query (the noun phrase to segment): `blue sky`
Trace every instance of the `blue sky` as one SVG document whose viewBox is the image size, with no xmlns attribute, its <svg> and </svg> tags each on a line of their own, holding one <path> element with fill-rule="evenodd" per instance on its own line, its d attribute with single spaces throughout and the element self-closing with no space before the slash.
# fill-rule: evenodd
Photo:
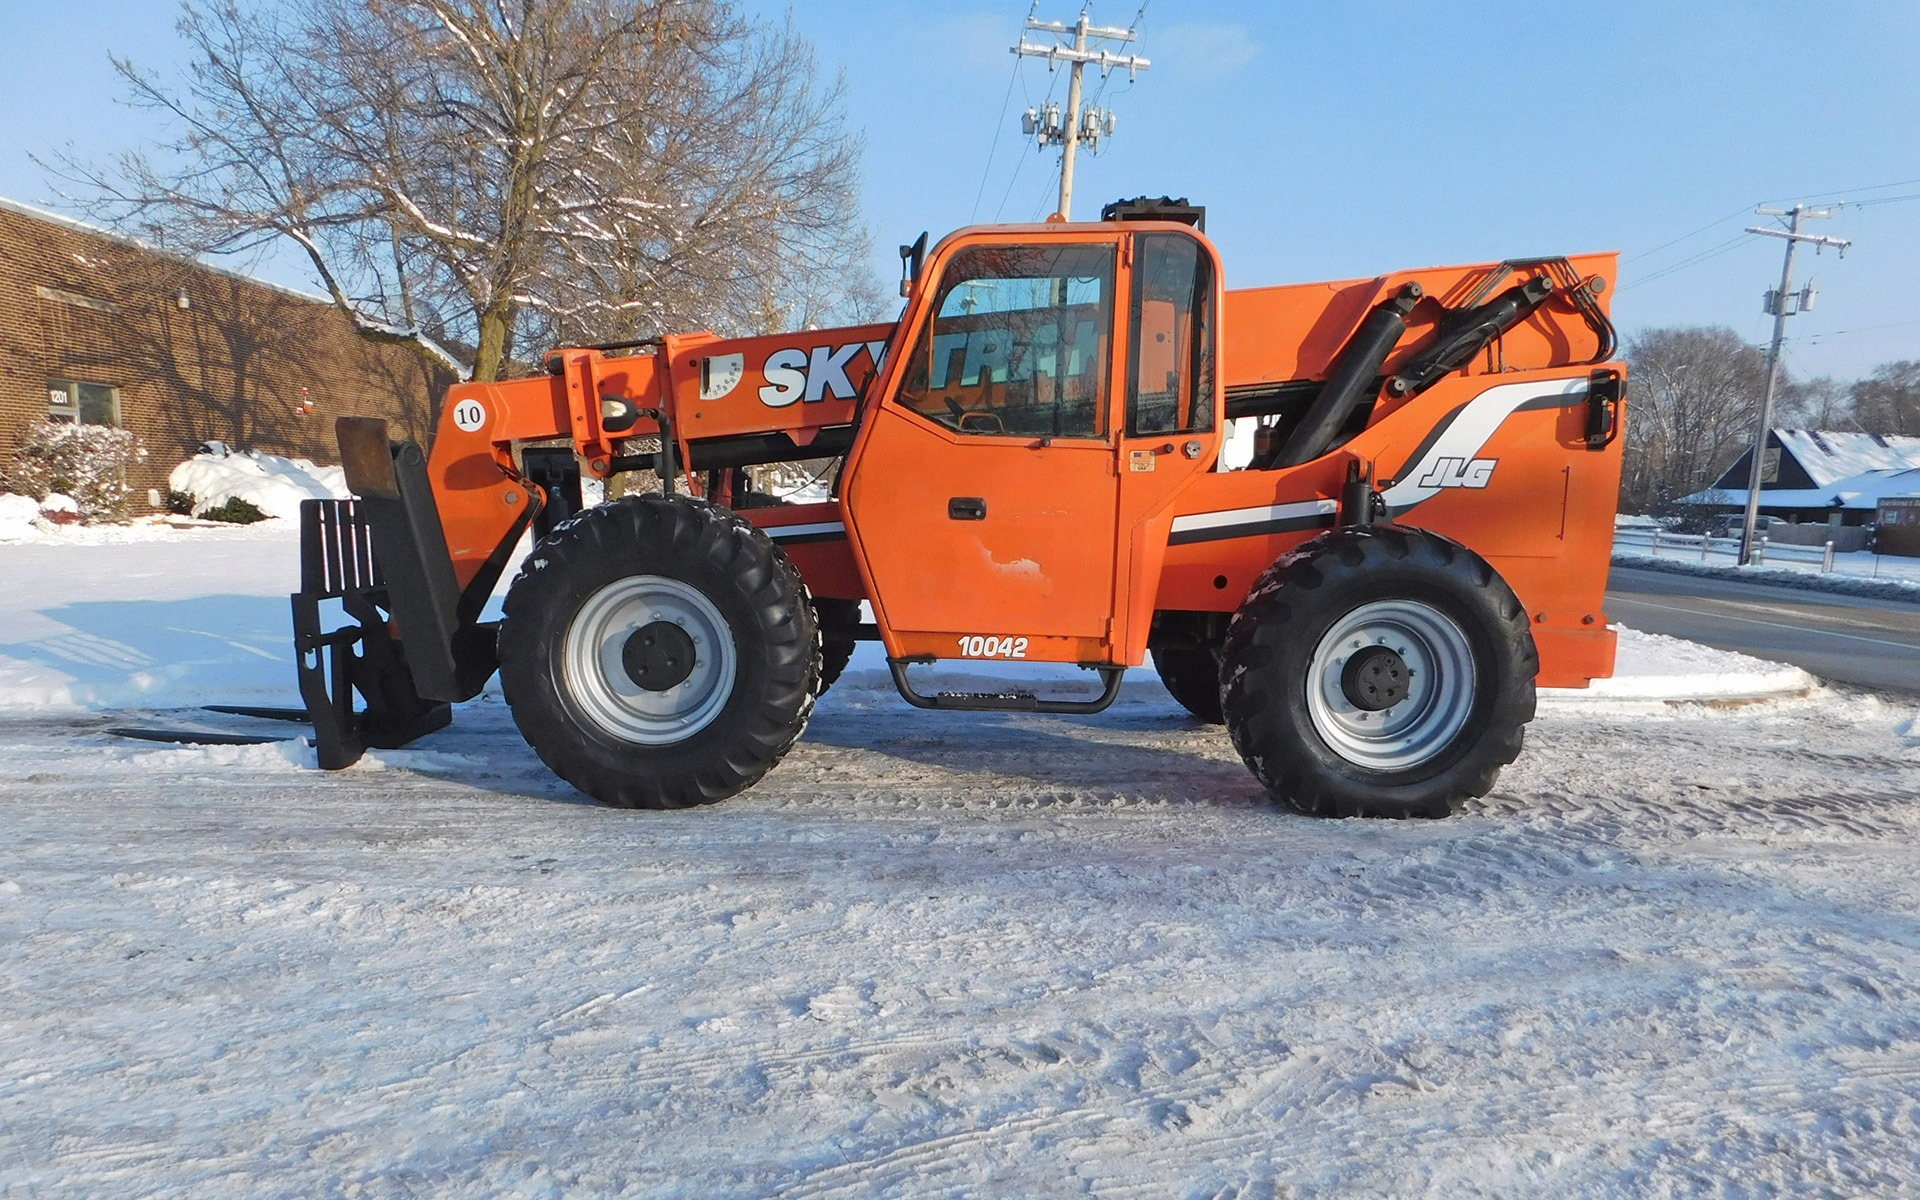
<svg viewBox="0 0 1920 1200">
<path fill-rule="evenodd" d="M 1082 158 L 1075 214 L 1090 218 L 1106 198 L 1165 192 L 1204 203 L 1233 287 L 1364 275 L 1404 267 L 1607 248 L 1627 255 L 1614 315 L 1624 329 L 1672 323 L 1724 323 L 1758 343 L 1770 332 L 1760 293 L 1777 281 L 1782 242 L 1739 235 L 1755 203 L 1857 199 L 1816 231 L 1855 239 L 1847 257 L 1801 255 L 1821 291 L 1817 310 L 1790 322 L 1789 367 L 1852 378 L 1891 358 L 1920 358 L 1920 318 L 1909 298 L 1920 271 L 1920 198 L 1920 162 L 1920 4 L 1898 0 L 1812 5 L 1756 0 L 1541 2 L 1208 3 L 1149 0 L 1137 49 L 1154 62 L 1133 84 L 1116 74 L 1102 100 L 1119 115 L 1118 135 L 1098 158 Z M 1065 78 L 1008 54 L 1027 12 L 1024 0 L 942 3 L 799 2 L 748 6 L 792 21 L 817 44 L 824 69 L 844 74 L 852 122 L 866 132 L 864 204 L 878 249 L 875 270 L 895 271 L 894 244 L 975 221 L 1034 219 L 1051 210 L 1058 152 L 1038 154 L 1017 130 L 1026 103 L 1065 95 Z M 54 199 L 52 186 L 26 156 L 63 143 L 100 158 L 152 135 L 147 117 L 120 107 L 106 52 L 124 53 L 162 73 L 178 67 L 173 5 L 156 0 L 6 0 L 0 22 L 11 65 L 0 81 L 0 195 L 35 203 Z M 1139 0 L 1094 5 L 1102 24 L 1130 24 Z M 1071 21 L 1072 0 L 1044 0 L 1041 16 Z"/>
</svg>

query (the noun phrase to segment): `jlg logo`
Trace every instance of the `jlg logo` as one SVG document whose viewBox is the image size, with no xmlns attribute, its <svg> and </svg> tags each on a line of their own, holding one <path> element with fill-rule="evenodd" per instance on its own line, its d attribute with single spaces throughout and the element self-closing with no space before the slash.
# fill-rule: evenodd
<svg viewBox="0 0 1920 1200">
<path fill-rule="evenodd" d="M 768 407 L 782 408 L 799 401 L 816 404 L 829 395 L 838 400 L 852 399 L 857 391 L 846 370 L 863 350 L 871 357 L 873 370 L 878 370 L 886 348 L 885 340 L 833 346 L 780 349 L 769 355 L 762 372 L 767 383 L 758 390 L 759 399 Z"/>
<path fill-rule="evenodd" d="M 1443 457 L 1438 459 L 1428 473 L 1417 481 L 1417 486 L 1435 488 L 1461 488 L 1482 489 L 1487 487 L 1498 460 L 1477 458 L 1469 460 L 1453 457 Z"/>
</svg>

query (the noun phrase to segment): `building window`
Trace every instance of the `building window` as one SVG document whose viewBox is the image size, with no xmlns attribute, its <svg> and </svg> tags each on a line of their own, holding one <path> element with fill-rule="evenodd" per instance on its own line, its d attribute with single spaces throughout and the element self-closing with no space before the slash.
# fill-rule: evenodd
<svg viewBox="0 0 1920 1200">
<path fill-rule="evenodd" d="M 49 420 L 60 422 L 116 426 L 120 424 L 119 389 L 105 385 L 69 380 L 54 379 L 48 381 Z"/>
</svg>

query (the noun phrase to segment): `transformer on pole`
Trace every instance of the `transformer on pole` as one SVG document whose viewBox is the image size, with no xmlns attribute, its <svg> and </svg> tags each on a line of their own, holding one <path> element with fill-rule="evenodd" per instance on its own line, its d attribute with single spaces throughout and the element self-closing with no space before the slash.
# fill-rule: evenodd
<svg viewBox="0 0 1920 1200">
<path fill-rule="evenodd" d="M 1747 233 L 1784 238 L 1787 242 L 1780 286 L 1763 294 L 1764 311 L 1774 317 L 1773 335 L 1768 353 L 1765 384 L 1750 462 L 1744 522 L 1738 559 L 1739 565 L 1749 565 L 1755 541 L 1760 489 L 1763 482 L 1766 445 L 1769 434 L 1787 316 L 1813 309 L 1816 293 L 1810 283 L 1798 293 L 1793 292 L 1793 268 L 1796 246 L 1803 241 L 1813 243 L 1817 251 L 1834 245 L 1843 257 L 1850 240 L 1802 233 L 1799 226 L 1804 218 L 1827 218 L 1832 216 L 1832 209 L 1798 204 L 1789 209 L 1756 208 L 1756 214 L 1790 217 L 1790 228 L 1748 227 Z"/>
<path fill-rule="evenodd" d="M 1102 140 L 1113 135 L 1116 122 L 1111 110 L 1081 107 L 1083 67 L 1096 64 L 1104 77 L 1116 68 L 1125 68 L 1131 77 L 1150 67 L 1150 60 L 1140 56 L 1090 48 L 1090 42 L 1131 42 L 1137 37 L 1137 30 L 1093 26 L 1084 7 L 1074 25 L 1036 20 L 1030 11 L 1024 30 L 1073 37 L 1072 44 L 1027 42 L 1025 34 L 1011 52 L 1021 57 L 1039 57 L 1070 64 L 1070 81 L 1065 111 L 1051 101 L 1042 108 L 1028 108 L 1022 118 L 1023 133 L 1036 138 L 1039 148 L 1060 144 L 1063 152 L 1057 213 L 1064 219 L 1070 219 L 1077 146 L 1084 143 L 1096 151 Z"/>
</svg>

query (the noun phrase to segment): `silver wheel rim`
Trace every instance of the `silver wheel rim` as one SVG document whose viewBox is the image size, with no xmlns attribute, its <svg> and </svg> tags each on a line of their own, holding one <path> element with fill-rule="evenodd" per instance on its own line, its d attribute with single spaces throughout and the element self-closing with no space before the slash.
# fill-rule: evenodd
<svg viewBox="0 0 1920 1200">
<path fill-rule="evenodd" d="M 1371 602 L 1347 613 L 1330 628 L 1315 647 L 1307 680 L 1307 708 L 1316 732 L 1327 745 L 1347 761 L 1375 771 L 1396 771 L 1418 766 L 1445 752 L 1463 730 L 1471 716 L 1476 674 L 1471 644 L 1460 626 L 1440 610 L 1419 601 L 1400 599 Z M 1386 646 L 1399 654 L 1409 668 L 1408 696 L 1393 707 L 1371 712 L 1358 707 L 1347 696 L 1342 682 L 1345 665 L 1353 654 L 1371 646 Z"/>
<path fill-rule="evenodd" d="M 590 721 L 611 736 L 640 745 L 665 745 L 683 741 L 711 723 L 728 702 L 736 679 L 736 652 L 732 634 L 720 612 L 708 598 L 685 583 L 665 577 L 645 575 L 621 579 L 593 593 L 575 616 L 565 634 L 562 661 L 566 690 Z M 695 663 L 686 680 L 661 692 L 643 688 L 628 675 L 622 659 L 627 640 L 638 629 L 658 620 L 681 626 L 695 645 Z"/>
</svg>

